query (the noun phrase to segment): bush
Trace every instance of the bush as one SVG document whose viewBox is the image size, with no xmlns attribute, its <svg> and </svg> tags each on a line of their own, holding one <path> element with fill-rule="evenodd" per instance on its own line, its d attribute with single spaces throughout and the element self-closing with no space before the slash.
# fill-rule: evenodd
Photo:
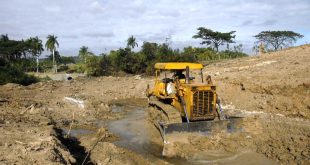
<svg viewBox="0 0 310 165">
<path fill-rule="evenodd" d="M 36 77 L 32 75 L 28 75 L 21 71 L 13 67 L 6 66 L 6 67 L 1 66 L 0 69 L 0 85 L 2 85 L 8 83 L 15 83 L 23 85 L 29 85 L 33 83 L 35 83 L 39 81 Z"/>
<path fill-rule="evenodd" d="M 84 73 L 86 70 L 86 66 L 84 64 L 80 63 L 77 64 L 73 67 L 74 68 L 68 71 L 69 72 L 74 73 L 72 72 L 80 73 Z"/>
<path fill-rule="evenodd" d="M 87 57 L 85 66 L 85 70 L 87 74 L 88 75 L 95 76 L 99 76 L 100 74 L 99 58 L 100 57 L 94 56 L 91 56 Z"/>
<path fill-rule="evenodd" d="M 69 70 L 69 67 L 66 65 L 62 65 L 58 66 L 58 70 L 57 68 L 58 72 L 61 72 Z"/>
</svg>

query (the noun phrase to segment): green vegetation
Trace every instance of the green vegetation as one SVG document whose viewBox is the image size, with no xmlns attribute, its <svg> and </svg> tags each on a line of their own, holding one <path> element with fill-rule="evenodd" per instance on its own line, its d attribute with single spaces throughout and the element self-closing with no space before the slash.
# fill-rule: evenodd
<svg viewBox="0 0 310 165">
<path fill-rule="evenodd" d="M 291 45 L 297 41 L 297 39 L 299 39 L 303 37 L 304 36 L 300 34 L 292 31 L 263 31 L 258 34 L 254 36 L 258 41 L 258 43 L 261 42 L 264 47 L 270 51 L 276 51 L 280 49 L 285 48 Z"/>
<path fill-rule="evenodd" d="M 127 43 L 124 48 L 120 48 L 116 50 L 112 50 L 108 53 L 102 53 L 98 56 L 91 52 L 87 46 L 82 46 L 79 51 L 78 57 L 70 57 L 62 56 L 55 48 L 60 46 L 57 40 L 57 36 L 52 35 L 48 35 L 45 45 L 46 49 L 52 53 L 45 59 L 41 59 L 39 65 L 39 57 L 44 50 L 41 40 L 37 37 L 31 37 L 25 40 L 13 40 L 9 39 L 8 35 L 1 35 L 0 40 L 0 84 L 4 84 L 10 82 L 26 85 L 39 81 L 38 79 L 33 76 L 25 74 L 24 72 L 44 71 L 45 72 L 51 70 L 56 73 L 58 63 L 58 71 L 63 72 L 71 73 L 75 72 L 80 73 L 85 73 L 91 76 L 102 76 L 126 74 L 145 74 L 150 75 L 154 73 L 153 70 L 154 64 L 158 62 L 194 62 L 209 63 L 216 60 L 238 58 L 248 56 L 243 52 L 241 44 L 237 45 L 235 44 L 230 48 L 231 44 L 235 42 L 235 31 L 224 33 L 201 27 L 199 26 L 197 34 L 192 38 L 203 39 L 201 43 L 209 46 L 205 48 L 188 46 L 181 50 L 172 48 L 166 43 L 143 42 L 139 51 L 133 51 L 133 49 L 139 46 L 134 36 L 130 36 L 127 40 Z M 255 36 L 256 39 L 267 48 L 271 50 L 278 50 L 293 44 L 298 39 L 303 37 L 302 35 L 291 31 L 263 31 Z M 226 49 L 220 49 L 218 48 L 226 43 Z M 257 45 L 255 48 L 259 48 Z"/>
<path fill-rule="evenodd" d="M 135 48 L 137 46 L 138 48 L 138 45 L 135 38 L 132 36 L 128 38 L 127 43 L 127 47 Z"/>
<path fill-rule="evenodd" d="M 32 71 L 36 70 L 36 65 L 34 60 L 40 53 L 43 50 L 42 45 L 42 41 L 39 40 L 38 37 L 27 39 L 26 41 L 22 40 L 21 41 L 13 40 L 9 39 L 8 35 L 1 35 L 0 40 L 0 84 L 3 84 L 11 82 L 26 85 L 33 83 L 39 80 L 33 76 L 28 75 L 23 72 L 26 71 Z"/>
<path fill-rule="evenodd" d="M 201 43 L 202 44 L 213 45 L 213 46 L 217 53 L 219 49 L 219 46 L 223 45 L 225 43 L 229 44 L 230 43 L 234 43 L 233 39 L 235 38 L 235 35 L 232 35 L 237 31 L 233 31 L 225 33 L 220 32 L 209 29 L 202 27 L 200 27 L 196 30 L 198 30 L 198 33 L 192 37 L 196 39 L 199 38 L 203 40 Z"/>
<path fill-rule="evenodd" d="M 86 59 L 89 53 L 88 48 L 89 47 L 83 46 L 82 46 L 79 51 L 79 58 L 85 63 L 86 63 Z"/>
<path fill-rule="evenodd" d="M 35 76 L 26 74 L 25 72 L 46 71 L 50 70 L 53 66 L 53 58 L 54 61 L 64 65 L 60 66 L 60 70 L 66 70 L 69 68 L 65 66 L 70 63 L 75 63 L 74 57 L 61 57 L 58 51 L 51 47 L 52 43 L 58 45 L 57 37 L 53 36 L 52 35 L 53 41 L 47 42 L 46 46 L 54 53 L 44 60 L 40 60 L 41 62 L 39 66 L 39 57 L 44 50 L 42 42 L 38 37 L 31 37 L 25 40 L 15 40 L 9 39 L 8 35 L 1 35 L 0 38 L 0 84 L 12 83 L 16 83 L 24 85 L 28 85 L 39 81 Z"/>
<path fill-rule="evenodd" d="M 149 42 L 144 42 L 141 47 L 141 50 L 137 52 L 131 50 L 137 45 L 134 37 L 132 35 L 127 41 L 127 46 L 124 48 L 120 48 L 117 50 L 113 50 L 107 54 L 103 54 L 99 56 L 95 56 L 89 52 L 88 48 L 84 46 L 80 48 L 80 61 L 86 61 L 83 63 L 78 64 L 76 71 L 85 72 L 90 75 L 94 76 L 107 75 L 113 75 L 121 73 L 138 74 L 145 74 L 150 75 L 154 73 L 153 69 L 155 62 L 200 62 L 205 61 L 216 60 L 220 57 L 222 59 L 244 57 L 248 55 L 242 52 L 242 45 L 235 46 L 233 50 L 229 49 L 222 51 L 218 52 L 211 48 L 202 48 L 186 47 L 181 51 L 177 49 L 176 50 L 172 49 L 169 45 L 165 43 L 161 44 Z"/>
<path fill-rule="evenodd" d="M 25 74 L 20 68 L 21 65 L 22 67 L 21 63 L 17 63 L 19 64 L 12 65 L 8 63 L 2 58 L 0 58 L 0 85 L 2 85 L 8 83 L 15 83 L 25 85 L 29 85 L 33 83 L 38 82 L 38 79 L 34 76 Z"/>
<path fill-rule="evenodd" d="M 49 35 L 48 34 L 47 39 L 45 46 L 47 49 L 48 50 L 51 52 L 52 52 L 53 62 L 53 72 L 56 73 L 57 73 L 57 63 L 55 59 L 55 56 L 56 46 L 59 47 L 59 44 L 57 40 L 57 37 L 53 35 Z"/>
<path fill-rule="evenodd" d="M 39 68 L 39 56 L 41 55 L 42 51 L 44 51 L 43 47 L 42 40 L 41 40 L 37 37 L 32 38 L 32 37 L 28 39 L 27 42 L 31 43 L 29 44 L 31 49 L 31 52 L 32 56 L 36 58 L 37 60 L 36 59 L 37 63 L 37 67 L 36 71 L 38 72 Z"/>
</svg>

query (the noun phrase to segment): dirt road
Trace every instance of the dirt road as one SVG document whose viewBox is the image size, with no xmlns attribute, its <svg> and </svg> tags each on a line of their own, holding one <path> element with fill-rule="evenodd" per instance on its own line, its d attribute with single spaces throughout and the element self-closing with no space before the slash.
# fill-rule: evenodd
<svg viewBox="0 0 310 165">
<path fill-rule="evenodd" d="M 245 117 L 243 123 L 244 132 L 232 134 L 224 132 L 219 132 L 208 137 L 199 135 L 180 136 L 167 145 L 163 145 L 159 134 L 153 126 L 147 119 L 147 102 L 144 95 L 146 85 L 153 82 L 151 78 L 142 78 L 138 76 L 119 77 L 77 78 L 72 81 L 54 81 L 42 82 L 28 86 L 22 86 L 14 84 L 7 84 L 0 87 L 0 164 L 84 164 L 127 164 L 287 164 L 310 164 L 310 158 L 310 68 L 310 46 L 306 45 L 261 56 L 229 60 L 210 65 L 205 68 L 204 73 L 212 76 L 214 82 L 218 87 L 218 92 L 223 101 L 226 113 Z"/>
</svg>

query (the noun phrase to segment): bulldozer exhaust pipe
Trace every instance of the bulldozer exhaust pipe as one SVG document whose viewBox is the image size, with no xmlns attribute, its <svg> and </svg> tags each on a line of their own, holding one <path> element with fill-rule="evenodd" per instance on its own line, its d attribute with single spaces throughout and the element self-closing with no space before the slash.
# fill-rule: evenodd
<svg viewBox="0 0 310 165">
<path fill-rule="evenodd" d="M 186 84 L 189 84 L 189 66 L 186 66 L 186 76 L 185 74 L 186 78 Z"/>
</svg>

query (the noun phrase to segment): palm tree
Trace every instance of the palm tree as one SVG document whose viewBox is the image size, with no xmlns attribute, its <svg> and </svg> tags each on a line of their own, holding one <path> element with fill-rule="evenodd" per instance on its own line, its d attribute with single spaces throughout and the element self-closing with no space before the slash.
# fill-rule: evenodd
<svg viewBox="0 0 310 165">
<path fill-rule="evenodd" d="M 135 38 L 132 36 L 128 38 L 127 41 L 127 47 L 129 47 L 133 48 L 137 46 L 138 48 L 138 45 Z"/>
<path fill-rule="evenodd" d="M 82 62 L 86 63 L 86 59 L 89 54 L 88 47 L 84 46 L 82 46 L 79 51 L 79 57 L 84 61 Z"/>
<path fill-rule="evenodd" d="M 6 35 L 2 34 L 0 38 L 0 41 L 9 41 L 9 39 L 8 34 L 4 34 Z"/>
<path fill-rule="evenodd" d="M 31 53 L 35 58 L 36 56 L 37 68 L 37 72 L 38 74 L 39 60 L 39 56 L 41 55 L 42 51 L 44 51 L 43 47 L 42 40 L 40 40 L 36 35 L 36 37 L 28 39 L 27 42 L 29 42 L 31 49 Z"/>
<path fill-rule="evenodd" d="M 57 36 L 52 35 L 48 35 L 47 38 L 47 40 L 45 46 L 47 49 L 48 50 L 51 52 L 52 52 L 53 56 L 53 69 L 54 73 L 57 73 L 57 65 L 55 59 L 55 54 L 56 46 L 59 47 L 59 44 L 57 40 Z"/>
</svg>

